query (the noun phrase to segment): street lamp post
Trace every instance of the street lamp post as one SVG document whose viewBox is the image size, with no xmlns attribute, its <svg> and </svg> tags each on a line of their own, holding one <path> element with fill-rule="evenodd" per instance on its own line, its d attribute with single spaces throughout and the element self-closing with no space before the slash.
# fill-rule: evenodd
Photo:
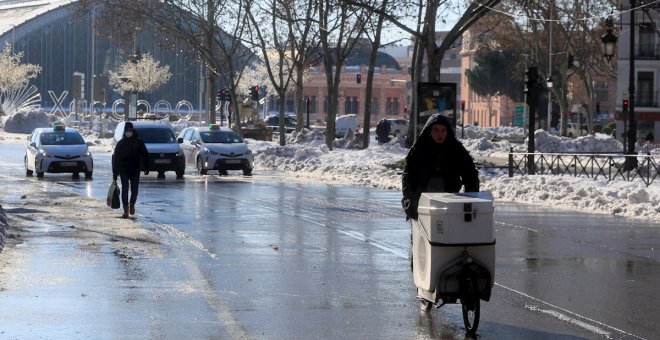
<svg viewBox="0 0 660 340">
<path fill-rule="evenodd" d="M 550 74 L 546 80 L 547 94 L 548 101 L 547 116 L 547 131 L 550 132 L 551 127 L 552 111 L 551 90 L 553 87 L 553 80 Z"/>
</svg>

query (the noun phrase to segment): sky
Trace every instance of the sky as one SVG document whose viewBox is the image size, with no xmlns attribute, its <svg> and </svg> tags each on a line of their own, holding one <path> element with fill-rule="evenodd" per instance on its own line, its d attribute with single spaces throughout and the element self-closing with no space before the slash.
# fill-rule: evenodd
<svg viewBox="0 0 660 340">
<path fill-rule="evenodd" d="M 375 135 L 372 129 L 370 147 L 364 150 L 337 148 L 330 149 L 325 145 L 324 136 L 320 131 L 289 135 L 286 146 L 281 147 L 277 141 L 270 142 L 245 139 L 255 155 L 255 167 L 253 175 L 259 176 L 259 170 L 274 170 L 290 174 L 297 181 L 316 182 L 371 187 L 399 191 L 401 187 L 401 171 L 386 166 L 403 160 L 408 150 L 394 140 L 389 144 L 380 145 L 374 141 Z M 660 224 L 660 178 L 648 187 L 640 180 L 631 182 L 616 180 L 609 182 L 604 179 L 594 179 L 569 176 L 536 175 L 528 176 L 516 175 L 510 178 L 506 169 L 480 169 L 481 190 L 491 192 L 496 202 L 511 202 L 549 206 L 569 210 L 635 218 Z M 527 146 L 523 144 L 524 132 L 522 128 L 508 127 L 492 128 L 466 127 L 462 141 L 475 160 L 505 165 L 510 147 L 516 152 L 526 152 Z M 537 152 L 593 152 L 604 153 L 619 152 L 624 147 L 609 135 L 597 134 L 573 139 L 551 135 L 540 129 L 535 134 Z M 111 139 L 100 139 L 93 133 L 85 136 L 86 140 L 93 143 L 92 152 L 112 152 Z M 0 137 L 1 142 L 24 143 L 26 135 L 3 133 Z M 660 144 L 657 149 L 645 145 L 643 151 L 656 155 L 660 160 Z M 173 123 L 176 134 L 190 123 Z M 459 129 L 457 136 L 463 135 Z"/>
</svg>

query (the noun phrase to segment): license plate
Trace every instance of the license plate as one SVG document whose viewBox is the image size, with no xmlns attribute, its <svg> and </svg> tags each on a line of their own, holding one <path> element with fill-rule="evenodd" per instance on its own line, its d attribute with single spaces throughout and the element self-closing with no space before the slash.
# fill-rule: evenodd
<svg viewBox="0 0 660 340">
<path fill-rule="evenodd" d="M 65 167 L 72 167 L 77 166 L 77 162 L 62 162 L 61 161 L 60 166 Z"/>
<path fill-rule="evenodd" d="M 241 163 L 241 160 L 235 159 L 228 159 L 230 160 L 226 160 L 225 163 L 230 163 L 234 164 Z"/>
<path fill-rule="evenodd" d="M 168 164 L 172 161 L 169 159 L 157 159 L 153 161 L 155 162 L 153 163 L 158 164 Z"/>
</svg>

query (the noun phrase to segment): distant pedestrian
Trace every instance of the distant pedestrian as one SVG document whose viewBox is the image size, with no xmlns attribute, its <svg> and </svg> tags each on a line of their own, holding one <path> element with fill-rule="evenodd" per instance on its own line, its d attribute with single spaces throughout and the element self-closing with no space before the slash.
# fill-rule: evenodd
<svg viewBox="0 0 660 340">
<path fill-rule="evenodd" d="M 648 144 L 653 144 L 654 142 L 654 136 L 652 132 L 653 131 L 649 131 L 645 138 L 646 142 L 650 143 Z"/>
<path fill-rule="evenodd" d="M 137 131 L 135 131 L 131 122 L 126 122 L 124 128 L 124 133 L 121 140 L 116 144 L 112 158 L 113 178 L 116 182 L 118 175 L 121 179 L 121 191 L 123 211 L 122 218 L 128 218 L 129 214 L 135 214 L 135 204 L 137 200 L 140 174 L 140 169 L 143 164 L 146 169 L 149 163 L 148 158 L 148 152 L 144 143 L 138 136 Z M 150 171 L 146 170 L 143 174 L 147 175 Z M 130 200 L 129 197 L 129 189 L 130 191 Z"/>
<path fill-rule="evenodd" d="M 378 122 L 378 123 L 376 127 L 376 137 L 379 144 L 384 144 L 389 142 L 389 136 L 391 128 L 390 123 L 387 119 L 383 119 Z"/>
</svg>

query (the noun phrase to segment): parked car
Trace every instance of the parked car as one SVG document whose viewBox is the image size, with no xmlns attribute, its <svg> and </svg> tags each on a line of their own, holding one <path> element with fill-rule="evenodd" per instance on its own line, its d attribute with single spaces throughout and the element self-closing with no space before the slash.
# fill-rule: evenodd
<svg viewBox="0 0 660 340">
<path fill-rule="evenodd" d="M 173 131 L 168 123 L 157 121 L 132 121 L 134 128 L 139 138 L 144 142 L 149 154 L 149 164 L 145 165 L 143 164 L 141 170 L 156 171 L 159 178 L 164 178 L 165 171 L 175 171 L 177 179 L 183 178 L 185 167 L 185 156 Z M 116 127 L 113 139 L 114 145 L 122 138 L 124 129 L 125 122 L 120 122 Z"/>
<path fill-rule="evenodd" d="M 272 128 L 274 133 L 275 132 L 279 131 L 279 124 L 280 120 L 278 115 L 269 116 L 264 120 L 265 126 Z M 284 123 L 286 132 L 293 132 L 296 128 L 298 123 L 297 119 L 289 116 L 284 116 Z"/>
<path fill-rule="evenodd" d="M 182 140 L 181 146 L 184 152 L 187 165 L 195 166 L 200 175 L 206 175 L 208 170 L 216 170 L 223 174 L 227 174 L 227 170 L 242 170 L 244 176 L 248 176 L 252 174 L 254 159 L 253 155 L 247 144 L 243 140 L 238 133 L 231 129 L 226 127 L 222 127 L 216 124 L 212 124 L 207 127 L 190 127 L 183 130 L 179 135 L 178 139 Z"/>
<path fill-rule="evenodd" d="M 28 138 L 24 160 L 26 176 L 32 176 L 35 171 L 38 178 L 43 178 L 45 172 L 52 173 L 72 173 L 73 177 L 78 177 L 80 172 L 84 173 L 86 179 L 91 179 L 93 172 L 93 159 L 87 143 L 76 129 L 67 127 L 62 123 L 55 123 L 52 127 L 46 128 L 36 128 Z"/>
<path fill-rule="evenodd" d="M 405 119 L 389 118 L 386 120 L 389 121 L 390 125 L 390 134 L 391 134 L 398 137 L 400 135 L 407 135 L 409 126 L 409 121 Z"/>
<path fill-rule="evenodd" d="M 335 122 L 335 135 L 339 138 L 343 138 L 349 130 L 353 130 L 351 131 L 356 134 L 358 125 L 356 115 L 354 114 L 345 115 L 336 117 Z"/>
</svg>

